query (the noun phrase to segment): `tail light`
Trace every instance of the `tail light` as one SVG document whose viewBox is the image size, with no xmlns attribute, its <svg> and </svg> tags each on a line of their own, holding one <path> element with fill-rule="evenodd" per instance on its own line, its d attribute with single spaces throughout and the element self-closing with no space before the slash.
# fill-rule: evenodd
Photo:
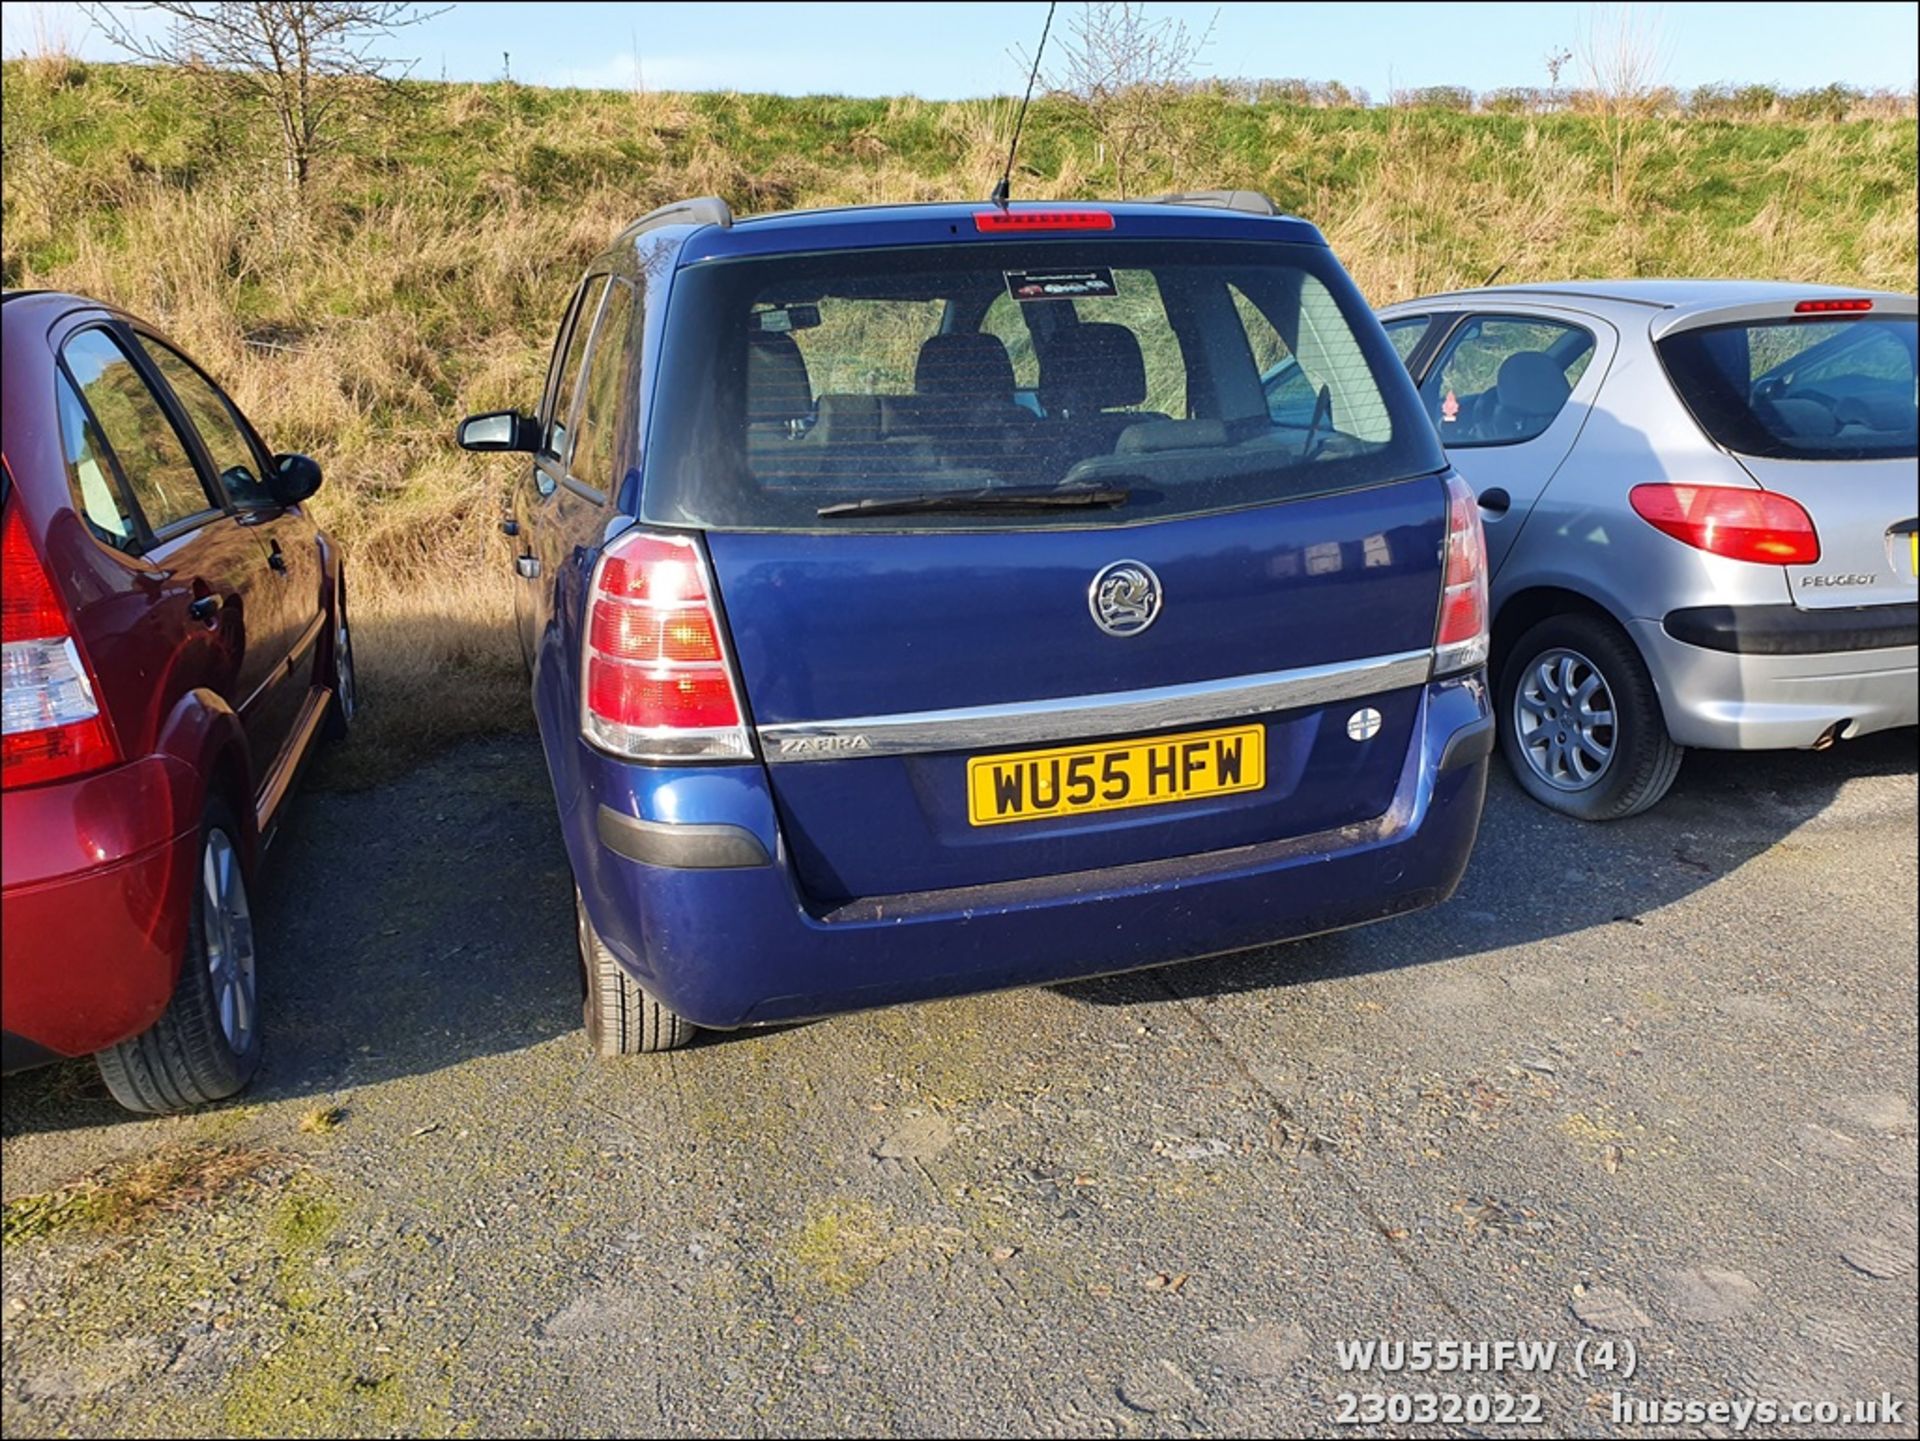
<svg viewBox="0 0 1920 1441">
<path fill-rule="evenodd" d="M 1755 489 L 1658 483 L 1635 486 L 1628 495 L 1633 510 L 1656 529 L 1695 548 L 1728 558 L 1771 565 L 1809 565 L 1819 560 L 1820 546 L 1812 520 L 1798 502 L 1777 493 Z"/>
<path fill-rule="evenodd" d="M 1816 313 L 1859 312 L 1870 311 L 1873 307 L 1873 300 L 1864 298 L 1803 300 L 1794 305 L 1795 313 L 1803 314 Z"/>
<path fill-rule="evenodd" d="M 1477 501 L 1465 480 L 1456 474 L 1447 480 L 1448 514 L 1444 576 L 1436 641 L 1434 674 L 1441 675 L 1466 671 L 1485 664 L 1489 656 L 1487 557 Z"/>
<path fill-rule="evenodd" d="M 11 789 L 79 776 L 115 763 L 121 756 L 96 699 L 93 683 L 63 605 L 31 541 L 17 504 L 0 521 L 0 637 L 4 659 L 0 701 L 0 786 Z"/>
<path fill-rule="evenodd" d="M 737 683 L 726 653 L 709 573 L 700 545 L 693 538 L 632 529 L 608 543 L 595 569 L 588 599 L 582 702 L 582 731 L 588 742 L 617 755 L 646 760 L 740 760 L 752 755 Z"/>
</svg>

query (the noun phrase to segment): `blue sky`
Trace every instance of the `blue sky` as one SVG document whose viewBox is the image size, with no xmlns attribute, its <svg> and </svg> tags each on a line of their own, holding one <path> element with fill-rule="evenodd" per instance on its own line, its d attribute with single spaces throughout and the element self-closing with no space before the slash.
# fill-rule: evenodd
<svg viewBox="0 0 1920 1441">
<path fill-rule="evenodd" d="M 459 80 L 499 78 L 510 54 L 513 77 L 530 83 L 630 88 L 637 77 L 649 89 L 733 89 L 790 93 L 916 94 L 935 99 L 1019 91 L 1026 77 L 1009 50 L 1033 45 L 1045 14 L 1045 3 L 571 4 L 466 3 L 406 34 L 393 53 L 419 57 L 415 75 Z M 1916 10 L 1909 3 L 1684 3 L 1631 5 L 1448 3 L 1420 4 L 1148 4 L 1148 16 L 1180 19 L 1198 32 L 1220 11 L 1200 74 L 1339 80 L 1383 100 L 1391 89 L 1452 83 L 1478 90 L 1546 83 L 1545 55 L 1574 42 L 1596 19 L 1626 10 L 1658 39 L 1661 81 L 1685 88 L 1708 82 L 1765 82 L 1799 89 L 1840 81 L 1862 87 L 1911 88 L 1916 76 Z M 0 3 L 7 55 L 34 48 L 36 30 L 51 31 L 85 59 L 113 56 L 75 4 Z M 1062 3 L 1058 25 L 1076 8 Z"/>
</svg>

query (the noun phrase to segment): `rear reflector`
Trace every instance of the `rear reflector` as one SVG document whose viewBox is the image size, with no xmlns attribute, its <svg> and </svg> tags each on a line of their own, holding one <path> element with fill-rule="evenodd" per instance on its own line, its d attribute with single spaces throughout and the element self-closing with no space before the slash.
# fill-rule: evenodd
<svg viewBox="0 0 1920 1441">
<path fill-rule="evenodd" d="M 582 733 L 591 744 L 620 756 L 648 760 L 731 760 L 751 757 L 738 687 L 726 654 L 703 553 L 696 539 L 633 528 L 609 543 L 596 567 L 590 591 L 582 689 Z"/>
<path fill-rule="evenodd" d="M 1114 217 L 1110 212 L 1098 210 L 996 210 L 975 212 L 976 229 L 981 232 L 1096 231 L 1111 231 L 1114 227 Z"/>
<path fill-rule="evenodd" d="M 1787 496 L 1756 489 L 1659 483 L 1635 486 L 1628 495 L 1633 510 L 1656 529 L 1694 548 L 1732 559 L 1771 565 L 1807 565 L 1818 561 L 1821 551 L 1815 527 L 1803 507 Z"/>
<path fill-rule="evenodd" d="M 1467 482 L 1456 474 L 1447 478 L 1448 520 L 1443 584 L 1436 638 L 1435 675 L 1444 675 L 1469 670 L 1485 664 L 1489 654 L 1488 609 L 1485 544 L 1477 502 Z"/>
<path fill-rule="evenodd" d="M 118 761 L 118 748 L 97 703 L 92 681 L 62 604 L 28 536 L 19 509 L 10 507 L 0 526 L 0 724 L 0 784 L 9 789 L 77 777 Z"/>
<path fill-rule="evenodd" d="M 1795 312 L 1804 314 L 1811 313 L 1853 312 L 1870 311 L 1873 307 L 1873 300 L 1864 298 L 1804 300 L 1794 305 Z"/>
</svg>

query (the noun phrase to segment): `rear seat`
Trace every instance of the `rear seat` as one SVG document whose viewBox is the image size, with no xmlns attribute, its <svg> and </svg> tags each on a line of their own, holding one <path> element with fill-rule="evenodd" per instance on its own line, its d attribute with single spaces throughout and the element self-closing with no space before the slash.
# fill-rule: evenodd
<svg viewBox="0 0 1920 1441">
<path fill-rule="evenodd" d="M 957 332 L 932 336 L 921 345 L 915 366 L 915 391 L 910 395 L 880 395 L 883 434 L 888 440 L 905 439 L 928 443 L 956 466 L 997 469 L 1021 455 L 1023 439 L 1029 440 L 1037 417 L 1014 400 L 1015 380 L 1011 361 L 1001 340 L 983 333 Z"/>
<path fill-rule="evenodd" d="M 1122 431 L 1145 422 L 1166 421 L 1170 418 L 1161 412 L 1124 409 L 1144 402 L 1148 391 L 1140 343 L 1128 327 L 1115 323 L 1083 322 L 1065 329 L 1041 358 L 1039 397 L 1058 440 L 1059 452 L 1075 459 L 1112 453 Z"/>
</svg>

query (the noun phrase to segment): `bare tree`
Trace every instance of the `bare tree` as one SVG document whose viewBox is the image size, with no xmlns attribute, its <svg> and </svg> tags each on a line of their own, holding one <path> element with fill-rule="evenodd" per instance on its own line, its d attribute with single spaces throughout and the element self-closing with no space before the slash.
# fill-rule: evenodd
<svg viewBox="0 0 1920 1441">
<path fill-rule="evenodd" d="M 1609 153 L 1611 189 L 1615 207 L 1625 209 L 1630 201 L 1640 167 L 1641 151 L 1634 138 L 1641 123 L 1655 112 L 1660 94 L 1660 83 L 1666 67 L 1666 52 L 1660 33 L 1658 8 L 1650 15 L 1629 4 L 1597 6 L 1575 48 Z"/>
<path fill-rule="evenodd" d="M 367 82 L 384 81 L 395 60 L 373 54 L 375 48 L 398 31 L 446 12 L 404 3 L 369 3 L 365 0 L 267 0 L 263 3 L 195 3 L 189 0 L 158 0 L 131 8 L 157 13 L 169 22 L 159 39 L 142 32 L 106 4 L 88 3 L 81 8 L 112 44 L 140 59 L 191 70 L 220 90 L 225 99 L 265 102 L 278 123 L 286 183 L 296 194 L 306 187 L 314 158 L 328 147 L 341 110 L 367 91 Z"/>
<path fill-rule="evenodd" d="M 1081 6 L 1058 53 L 1061 58 L 1044 72 L 1049 94 L 1077 108 L 1098 137 L 1102 159 L 1112 165 L 1119 196 L 1126 197 L 1129 178 L 1155 139 L 1166 139 L 1169 105 L 1193 80 L 1195 67 L 1210 40 L 1219 12 L 1197 36 L 1182 22 L 1148 19 L 1145 5 L 1098 0 Z"/>
</svg>

